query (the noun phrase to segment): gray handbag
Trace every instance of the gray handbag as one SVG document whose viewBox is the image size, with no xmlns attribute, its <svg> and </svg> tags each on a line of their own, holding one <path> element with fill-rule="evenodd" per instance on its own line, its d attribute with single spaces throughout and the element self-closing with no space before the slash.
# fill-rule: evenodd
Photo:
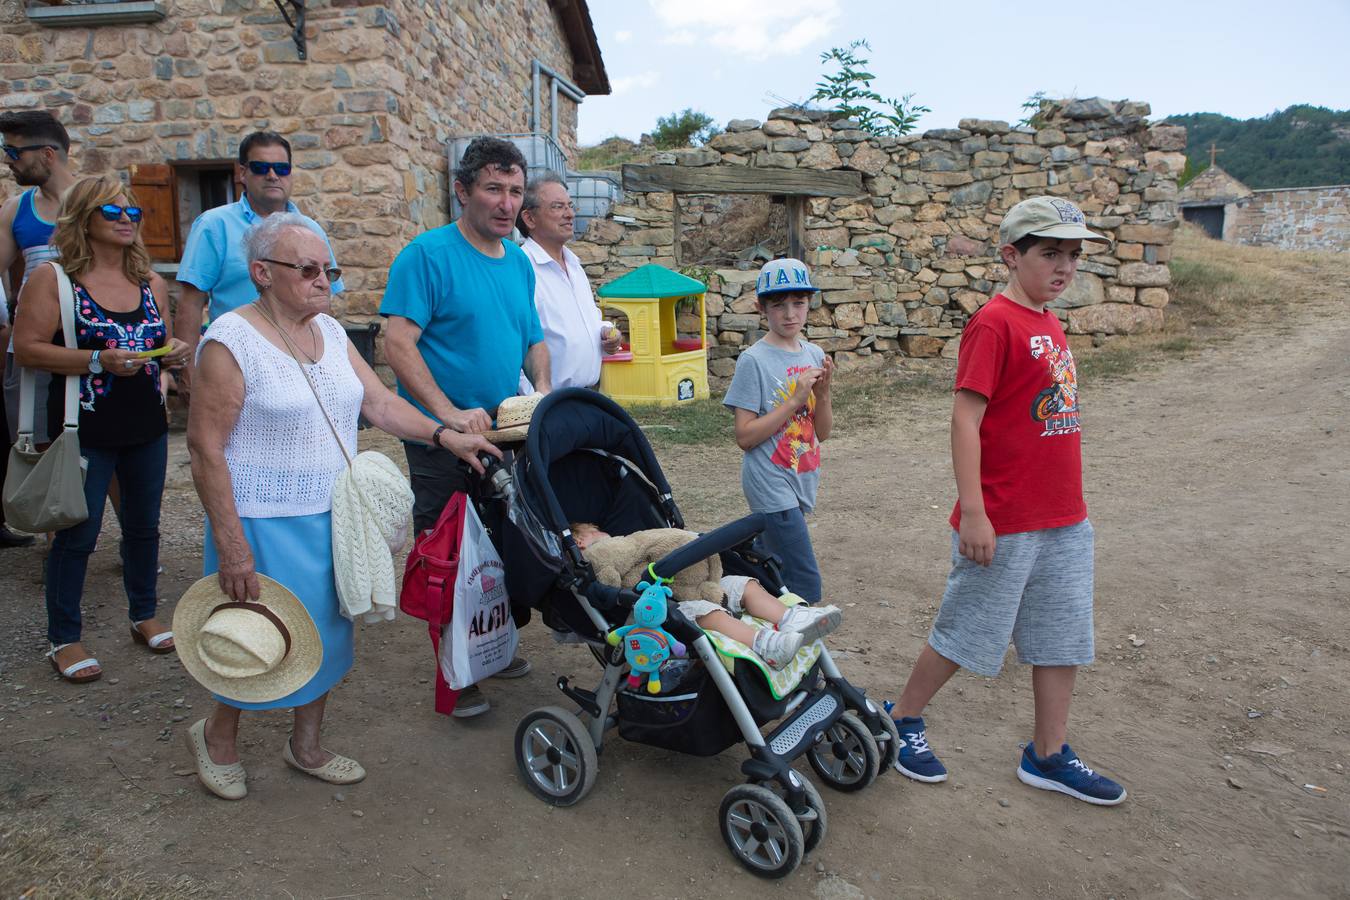
<svg viewBox="0 0 1350 900">
<path fill-rule="evenodd" d="M 26 368 L 22 370 L 17 442 L 10 450 L 7 475 L 3 487 L 3 507 L 7 523 L 21 531 L 36 533 L 59 531 L 88 519 L 88 510 L 84 492 L 86 462 L 81 455 L 78 435 L 80 375 L 65 375 L 64 429 L 44 451 L 38 451 L 33 440 L 36 405 L 34 373 Z M 64 344 L 67 348 L 76 348 L 74 321 L 74 297 L 70 280 L 60 265 L 52 261 L 57 278 Z"/>
</svg>

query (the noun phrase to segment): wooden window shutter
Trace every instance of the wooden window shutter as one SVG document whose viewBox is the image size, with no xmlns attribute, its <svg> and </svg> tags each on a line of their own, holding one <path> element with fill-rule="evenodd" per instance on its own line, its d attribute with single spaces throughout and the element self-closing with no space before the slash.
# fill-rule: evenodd
<svg viewBox="0 0 1350 900">
<path fill-rule="evenodd" d="M 143 218 L 140 232 L 142 240 L 151 257 L 157 261 L 177 262 L 180 258 L 181 246 L 175 173 L 169 164 L 138 164 L 131 167 L 130 184 L 143 211 Z"/>
</svg>

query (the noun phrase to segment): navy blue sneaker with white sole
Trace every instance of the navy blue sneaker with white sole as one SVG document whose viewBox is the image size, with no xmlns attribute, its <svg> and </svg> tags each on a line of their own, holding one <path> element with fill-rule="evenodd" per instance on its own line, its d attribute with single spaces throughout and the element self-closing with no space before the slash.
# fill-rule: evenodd
<svg viewBox="0 0 1350 900">
<path fill-rule="evenodd" d="M 1023 752 L 1017 774 L 1020 781 L 1036 788 L 1060 792 L 1093 805 L 1114 806 L 1126 800 L 1126 791 L 1121 785 L 1086 766 L 1068 744 L 1064 744 L 1059 752 L 1043 758 L 1037 756 L 1032 742 L 1028 742 Z"/>
<path fill-rule="evenodd" d="M 947 780 L 948 774 L 946 768 L 929 748 L 926 738 L 926 727 L 922 717 L 892 718 L 900 736 L 899 751 L 894 767 L 900 773 L 913 780 L 928 783 L 938 783 Z M 894 704 L 888 701 L 883 704 L 888 715 L 894 709 Z"/>
</svg>

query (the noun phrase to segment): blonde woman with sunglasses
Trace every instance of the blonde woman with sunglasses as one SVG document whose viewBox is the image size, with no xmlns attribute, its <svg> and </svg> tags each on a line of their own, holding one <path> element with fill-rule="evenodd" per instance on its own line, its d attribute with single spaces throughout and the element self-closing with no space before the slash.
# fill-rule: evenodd
<svg viewBox="0 0 1350 900">
<path fill-rule="evenodd" d="M 173 651 L 172 633 L 156 619 L 160 507 L 166 471 L 167 423 L 159 371 L 184 364 L 189 348 L 172 334 L 165 282 L 153 272 L 139 233 L 143 213 L 131 191 L 114 176 L 82 178 L 66 192 L 52 240 L 73 289 L 76 349 L 64 346 L 57 270 L 48 263 L 34 269 L 23 288 L 14 329 L 15 357 L 19 365 L 79 379 L 79 431 L 81 454 L 88 463 L 84 487 L 90 518 L 56 534 L 47 563 L 46 580 L 49 656 L 53 669 L 65 680 L 79 684 L 100 678 L 103 670 L 81 642 L 81 602 L 88 558 L 94 549 L 111 480 L 116 476 L 121 493 L 123 580 L 128 599 L 131 640 L 160 655 Z M 64 414 L 64 379 L 53 378 L 48 396 L 38 398 L 39 410 L 45 402 L 49 423 L 59 432 Z"/>
</svg>

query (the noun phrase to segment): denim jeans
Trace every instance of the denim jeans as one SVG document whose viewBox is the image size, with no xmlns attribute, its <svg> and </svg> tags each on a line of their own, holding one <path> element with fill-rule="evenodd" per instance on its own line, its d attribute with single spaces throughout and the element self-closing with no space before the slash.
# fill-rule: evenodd
<svg viewBox="0 0 1350 900">
<path fill-rule="evenodd" d="M 155 617 L 156 612 L 160 509 L 167 465 L 167 434 L 144 444 L 114 449 L 81 448 L 88 465 L 84 488 L 90 516 L 86 521 L 56 533 L 47 562 L 46 596 L 49 641 L 56 646 L 81 640 L 81 600 L 89 555 L 93 552 L 99 536 L 109 484 L 115 473 L 119 482 L 122 534 L 123 581 L 129 604 L 130 621 L 136 622 Z"/>
<path fill-rule="evenodd" d="M 785 510 L 764 514 L 767 526 L 763 536 L 768 548 L 781 559 L 783 579 L 788 589 L 813 605 L 822 599 L 821 577 L 815 557 L 804 514 L 799 506 Z"/>
</svg>

